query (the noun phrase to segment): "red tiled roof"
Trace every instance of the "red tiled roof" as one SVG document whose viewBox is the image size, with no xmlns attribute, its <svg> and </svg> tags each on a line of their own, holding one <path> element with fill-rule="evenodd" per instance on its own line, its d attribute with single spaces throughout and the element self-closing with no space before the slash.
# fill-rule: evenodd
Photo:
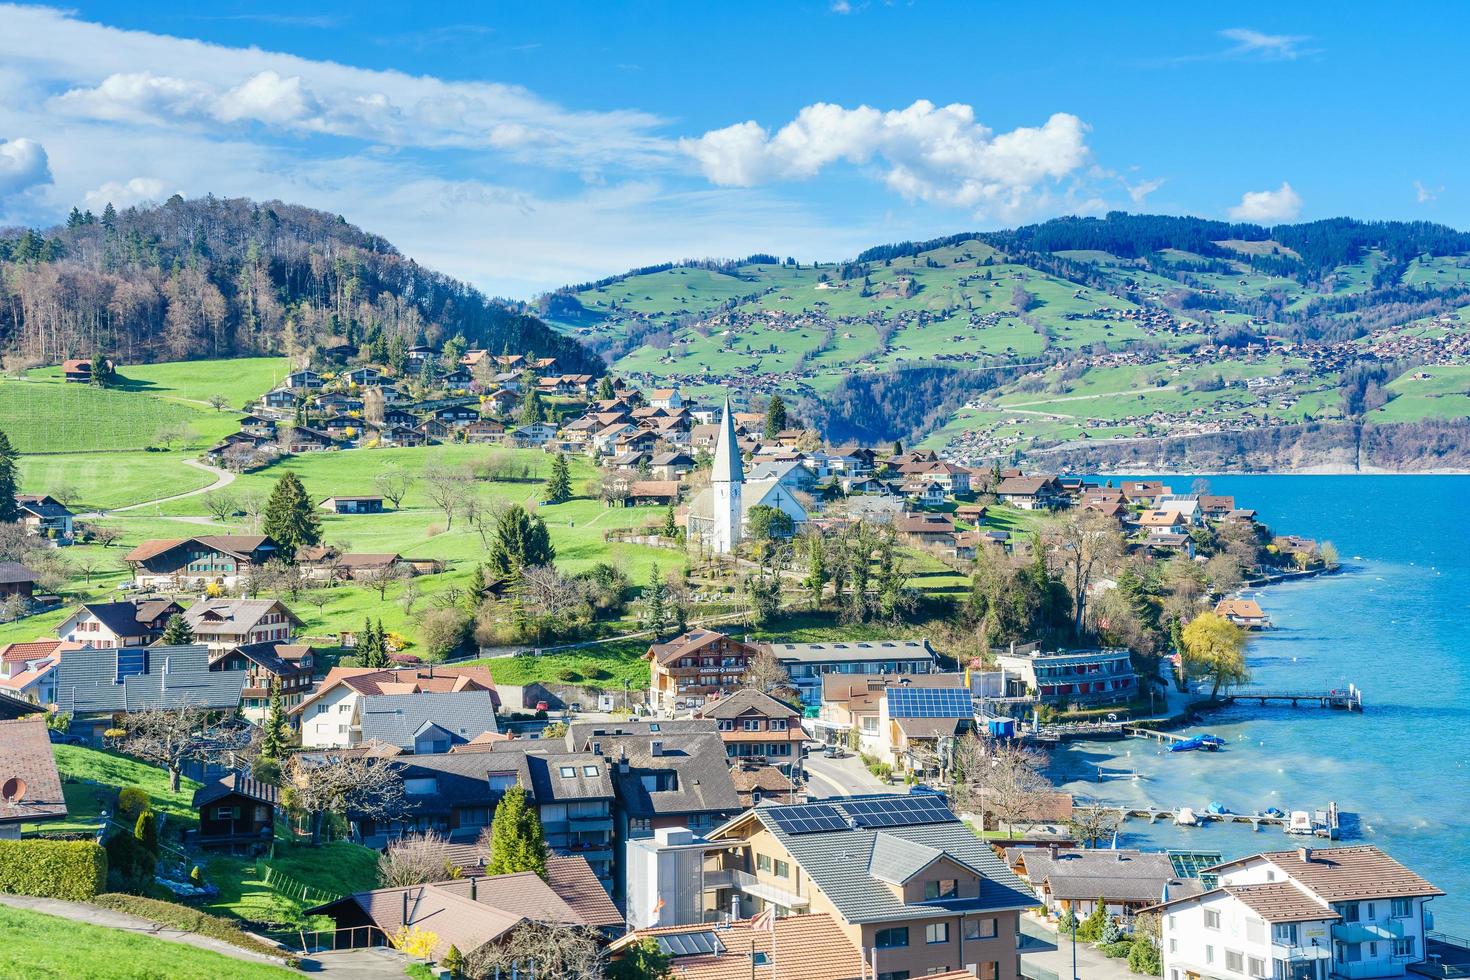
<svg viewBox="0 0 1470 980">
<path fill-rule="evenodd" d="M 677 957 L 671 963 L 672 975 L 680 980 L 773 980 L 779 967 L 779 977 L 807 980 L 857 980 L 863 973 L 862 955 L 828 913 L 819 913 L 775 919 L 775 934 L 751 928 L 752 920 L 736 921 L 717 932 L 723 953 Z M 610 948 L 615 953 L 646 937 L 714 931 L 710 923 L 636 930 L 619 939 Z M 752 950 L 768 953 L 768 963 L 752 965 L 750 954 Z M 774 937 L 779 964 L 769 962 Z"/>
</svg>

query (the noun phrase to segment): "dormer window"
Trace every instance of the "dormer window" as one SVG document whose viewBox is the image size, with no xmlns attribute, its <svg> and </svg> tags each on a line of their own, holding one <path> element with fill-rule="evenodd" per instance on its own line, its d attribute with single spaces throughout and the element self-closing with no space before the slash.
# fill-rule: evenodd
<svg viewBox="0 0 1470 980">
<path fill-rule="evenodd" d="M 926 881 L 924 897 L 926 901 L 940 900 L 958 897 L 958 882 L 955 878 Z"/>
</svg>

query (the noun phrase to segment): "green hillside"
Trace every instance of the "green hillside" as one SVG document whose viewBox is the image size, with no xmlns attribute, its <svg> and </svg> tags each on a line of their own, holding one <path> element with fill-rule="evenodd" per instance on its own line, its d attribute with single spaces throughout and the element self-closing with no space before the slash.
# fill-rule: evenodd
<svg viewBox="0 0 1470 980">
<path fill-rule="evenodd" d="M 1470 237 L 1442 226 L 1337 220 L 1269 229 L 1186 218 L 1110 215 L 1105 219 L 1065 219 L 1008 231 L 873 248 L 847 263 L 802 264 L 765 255 L 741 262 L 660 267 L 560 291 L 541 303 L 549 323 L 611 356 L 612 370 L 649 385 L 679 384 L 699 394 L 727 384 L 825 401 L 825 418 L 845 415 L 846 377 L 924 367 L 1012 371 L 1015 376 L 937 426 L 917 430 L 900 418 L 870 438 L 927 437 L 927 444 L 985 456 L 1006 455 L 1077 439 L 1149 437 L 1254 425 L 1341 421 L 1349 416 L 1396 422 L 1462 416 L 1463 389 L 1453 392 L 1454 365 L 1469 361 Z M 1371 380 L 1366 406 L 1346 396 L 1359 380 L 1344 377 L 1362 363 L 1391 373 Z M 1428 386 L 1395 379 L 1422 364 L 1451 364 Z"/>
</svg>

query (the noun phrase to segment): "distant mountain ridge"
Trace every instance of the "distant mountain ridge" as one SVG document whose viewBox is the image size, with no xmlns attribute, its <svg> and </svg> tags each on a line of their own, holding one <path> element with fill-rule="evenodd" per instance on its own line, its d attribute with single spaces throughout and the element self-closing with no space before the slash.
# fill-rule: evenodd
<svg viewBox="0 0 1470 980">
<path fill-rule="evenodd" d="M 48 362 L 105 352 L 126 363 L 186 358 L 310 352 L 313 348 L 344 343 L 359 347 L 375 335 L 434 345 L 460 334 L 474 347 L 554 358 L 568 371 L 602 373 L 602 359 L 534 317 L 488 298 L 472 286 L 420 266 L 380 236 L 363 231 L 340 216 L 292 204 L 210 196 L 188 200 L 176 195 L 163 204 L 117 211 L 109 205 L 100 215 L 74 210 L 67 224 L 53 229 L 0 229 L 0 347 L 31 362 Z"/>
</svg>

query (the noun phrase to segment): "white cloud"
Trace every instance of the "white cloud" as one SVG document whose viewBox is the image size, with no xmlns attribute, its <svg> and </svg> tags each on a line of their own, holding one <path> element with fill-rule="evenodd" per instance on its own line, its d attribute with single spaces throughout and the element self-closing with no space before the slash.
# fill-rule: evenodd
<svg viewBox="0 0 1470 980">
<path fill-rule="evenodd" d="M 1317 52 L 1301 48 L 1303 43 L 1312 39 L 1308 35 L 1296 35 L 1270 34 L 1249 28 L 1230 28 L 1219 32 L 1221 37 L 1236 42 L 1235 46 L 1222 54 L 1229 56 L 1251 56 L 1279 60 L 1294 60 L 1304 55 Z"/>
<path fill-rule="evenodd" d="M 717 185 L 746 187 L 778 181 L 809 179 L 836 162 L 862 165 L 881 159 L 882 180 L 908 199 L 975 209 L 982 214 L 1008 214 L 1022 209 L 1055 182 L 1075 173 L 1087 161 L 1086 125 L 1073 114 L 1055 113 L 1041 127 L 1023 127 L 998 135 L 975 120 L 973 107 L 958 103 L 940 107 L 922 99 L 903 110 L 882 111 L 865 105 L 851 110 L 828 102 L 808 106 L 773 135 L 752 120 L 679 141 L 680 148 L 698 163 L 705 176 Z"/>
<path fill-rule="evenodd" d="M 1444 189 L 1443 185 L 1433 189 L 1425 185 L 1419 180 L 1414 180 L 1413 185 L 1415 191 L 1417 203 L 1423 204 L 1431 202 L 1437 199 L 1439 195 Z"/>
<path fill-rule="evenodd" d="M 1123 183 L 1132 201 L 1135 206 L 1142 206 L 1149 195 L 1156 191 L 1166 183 L 1166 178 L 1154 178 L 1141 181 L 1135 184 L 1130 184 L 1124 179 Z"/>
<path fill-rule="evenodd" d="M 52 181 L 47 152 L 39 142 L 26 138 L 19 138 L 7 141 L 0 139 L 0 198 L 21 193 Z"/>
<path fill-rule="evenodd" d="M 84 195 L 84 203 L 88 209 L 100 212 L 109 202 L 118 210 L 147 202 L 161 202 L 170 196 L 165 181 L 154 177 L 134 177 L 124 182 L 110 181 Z"/>
<path fill-rule="evenodd" d="M 828 9 L 833 13 L 843 15 L 850 14 L 853 10 L 851 3 L 846 0 L 833 0 Z"/>
<path fill-rule="evenodd" d="M 296 134 L 319 133 L 365 140 L 399 148 L 490 148 L 509 153 L 534 153 L 537 164 L 575 171 L 588 164 L 633 166 L 666 165 L 676 155 L 672 141 L 654 133 L 666 121 L 640 110 L 578 111 L 565 108 L 518 85 L 495 82 L 450 81 L 428 76 L 359 68 L 251 48 L 235 48 L 87 23 L 55 9 L 0 5 L 0 62 L 57 92 L 50 106 L 56 116 L 157 126 L 191 125 L 204 132 L 235 133 L 242 122 Z"/>
<path fill-rule="evenodd" d="M 1273 223 L 1295 219 L 1299 214 L 1303 203 L 1301 198 L 1285 180 L 1279 189 L 1244 193 L 1239 204 L 1229 209 L 1229 216 L 1234 220 L 1262 223 Z"/>
</svg>

